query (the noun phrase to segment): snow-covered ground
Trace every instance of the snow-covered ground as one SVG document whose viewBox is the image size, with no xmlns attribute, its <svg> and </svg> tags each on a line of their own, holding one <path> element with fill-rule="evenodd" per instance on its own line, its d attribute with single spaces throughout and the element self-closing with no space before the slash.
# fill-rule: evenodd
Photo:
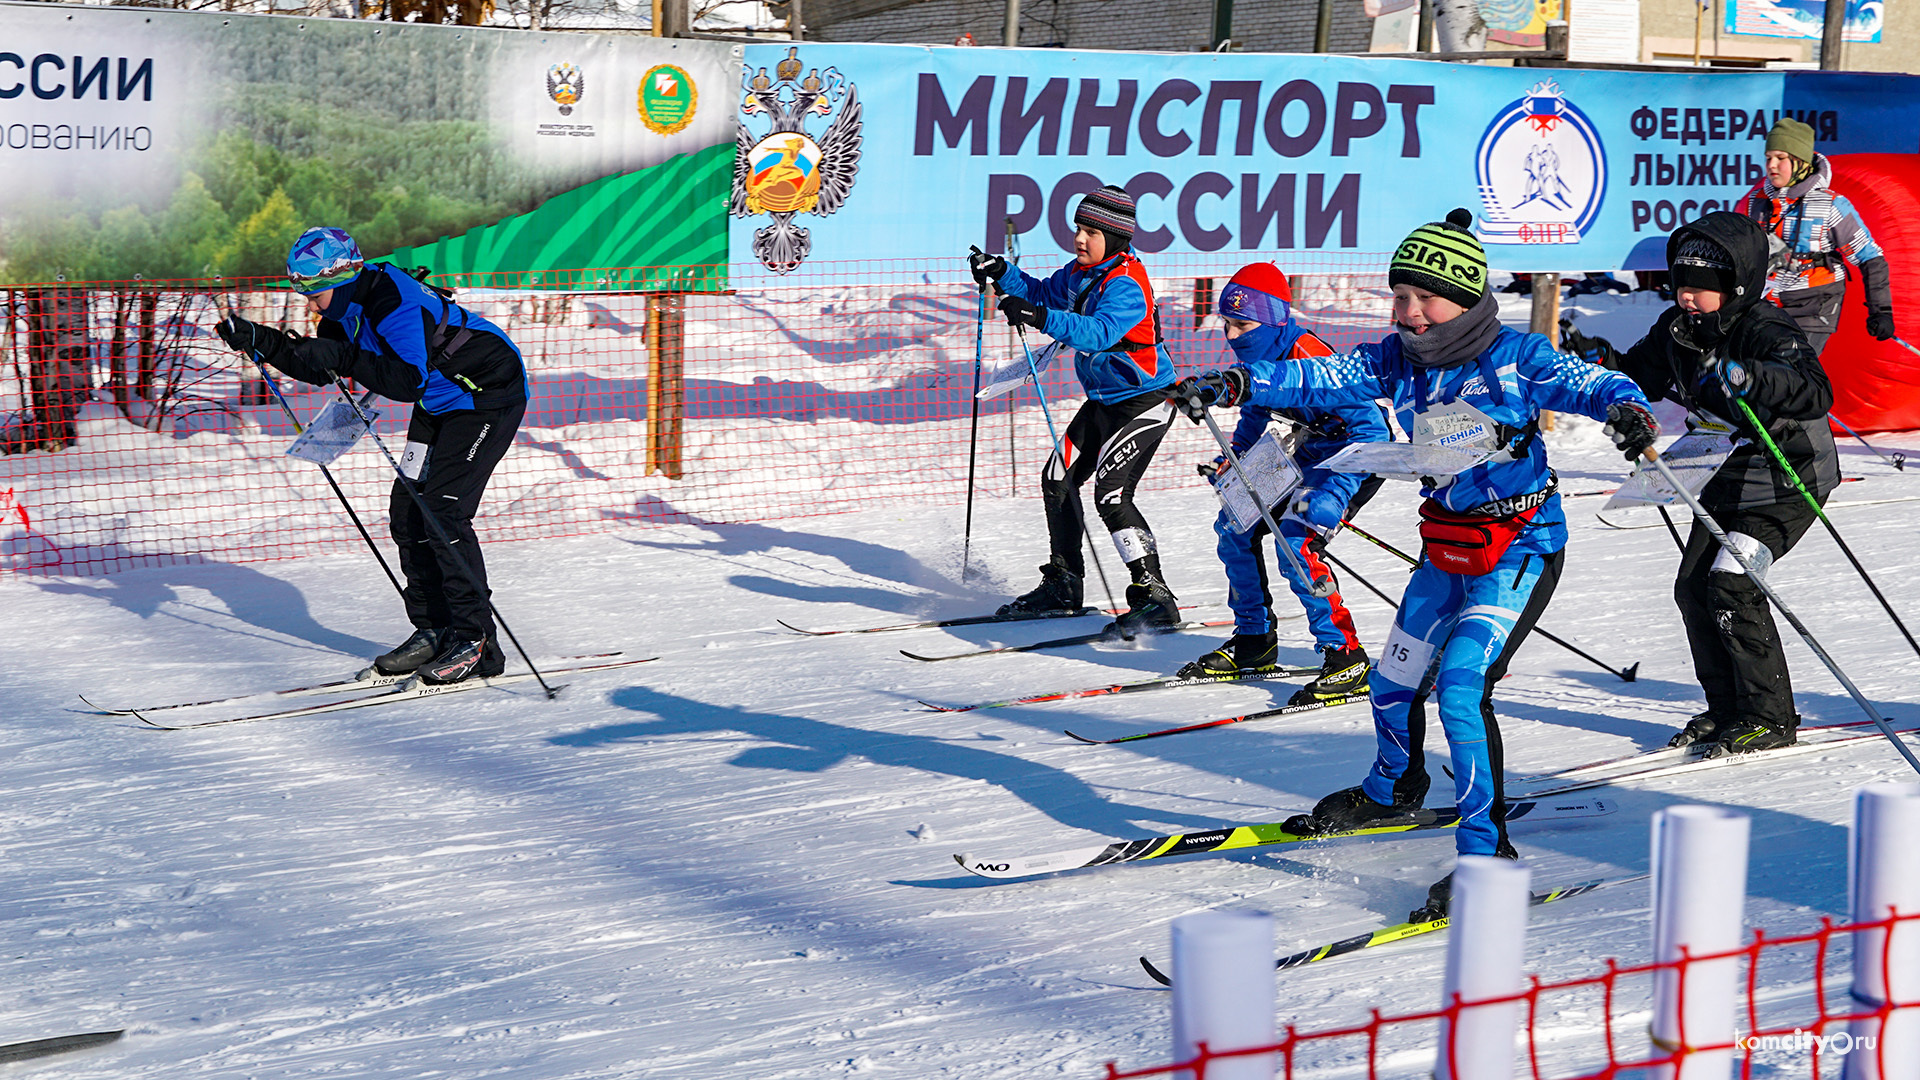
<svg viewBox="0 0 1920 1080">
<path fill-rule="evenodd" d="M 1038 503 L 989 497 L 976 508 L 970 577 L 959 580 L 961 509 L 915 505 L 770 525 L 670 526 L 491 547 L 499 607 L 536 657 L 624 648 L 659 662 L 577 680 L 554 702 L 523 687 L 298 719 L 167 733 L 84 712 L 77 693 L 111 705 L 189 700 L 340 675 L 405 634 L 394 596 L 365 554 L 135 570 L 103 578 L 0 578 L 0 790 L 1 893 L 0 1042 L 126 1026 L 121 1044 L 12 1069 L 21 1075 L 150 1080 L 180 1077 L 570 1078 L 1097 1077 L 1108 1059 L 1135 1068 L 1169 1061 L 1168 996 L 1141 973 L 1136 956 L 1165 957 L 1170 920 L 1213 907 L 1274 911 L 1284 952 L 1402 918 L 1453 860 L 1448 836 L 1182 859 L 998 884 L 963 873 L 952 853 L 1019 853 L 1238 822 L 1272 822 L 1361 777 L 1374 745 L 1362 706 L 1117 746 L 1078 745 L 1061 728 L 1108 736 L 1244 712 L 1285 697 L 1287 687 L 1215 687 L 995 712 L 928 714 L 914 699 L 958 702 L 1167 673 L 1215 640 L 1189 633 L 1130 649 L 1088 647 L 922 665 L 898 654 L 1053 637 L 1061 624 L 805 639 L 773 622 L 830 628 L 979 611 L 1030 585 L 1045 545 Z M 1541 626 L 1640 676 L 1629 685 L 1535 636 L 1496 695 L 1511 770 L 1530 773 L 1659 745 L 1700 703 L 1669 592 L 1676 554 L 1664 529 L 1610 530 L 1594 514 L 1624 469 L 1591 421 L 1567 419 L 1549 438 L 1573 528 L 1566 577 Z M 1769 765 L 1731 767 L 1620 788 L 1613 817 L 1514 833 L 1541 886 L 1646 869 L 1648 814 L 1683 801 L 1735 806 L 1754 816 L 1748 923 L 1791 932 L 1843 914 L 1850 792 L 1906 770 L 1885 743 L 1867 742 Z M 1920 721 L 1912 656 L 1825 535 L 1816 529 L 1772 578 L 1859 685 L 1900 722 Z M 1437 1005 L 1443 948 L 1437 935 L 1281 974 L 1280 1021 L 1313 1030 Z M 1645 884 L 1631 884 L 1534 911 L 1526 950 L 1529 969 L 1559 979 L 1649 954 Z M 1912 523 L 1920 482 L 1852 448 L 1834 519 L 1898 604 L 1920 568 Z M 1209 494 L 1190 486 L 1143 495 L 1181 599 L 1224 616 Z M 1554 1002 L 1543 1015 L 1542 1061 L 1559 1076 L 1603 1062 L 1598 999 Z M 1798 640 L 1787 645 L 1807 722 L 1855 719 L 1857 710 Z M 1812 1016 L 1806 957 L 1761 971 L 1770 1020 Z M 1391 484 L 1361 520 L 1393 543 L 1414 545 L 1412 491 Z M 1345 536 L 1333 553 L 1393 594 L 1404 570 L 1383 552 Z M 1368 644 L 1384 639 L 1391 613 L 1352 580 L 1345 589 Z M 1389 1047 L 1385 1076 L 1428 1076 L 1432 1047 L 1416 1037 Z M 1629 1049 L 1646 987 L 1626 985 L 1618 1009 Z M 1346 1042 L 1319 1076 L 1355 1076 L 1360 1044 Z M 1805 1056 L 1781 1051 L 1755 1076 L 1805 1075 Z M 1298 621 L 1286 624 L 1284 662 L 1312 660 Z M 1920 435 L 1884 442 L 1920 454 Z"/>
</svg>

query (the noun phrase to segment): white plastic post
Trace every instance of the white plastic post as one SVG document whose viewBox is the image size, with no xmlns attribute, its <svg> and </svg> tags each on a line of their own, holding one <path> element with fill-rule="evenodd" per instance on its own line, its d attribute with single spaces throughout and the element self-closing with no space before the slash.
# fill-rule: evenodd
<svg viewBox="0 0 1920 1080">
<path fill-rule="evenodd" d="M 1442 1007 L 1451 1006 L 1457 994 L 1464 1003 L 1501 997 L 1521 992 L 1525 930 L 1529 904 L 1530 869 L 1516 861 L 1494 857 L 1462 855 L 1454 872 Z M 1456 1024 L 1443 1019 L 1437 1073 L 1439 1080 L 1511 1080 L 1521 1002 L 1516 1002 L 1463 1009 Z"/>
<path fill-rule="evenodd" d="M 1172 923 L 1173 998 L 1172 1019 L 1174 1061 L 1191 1059 L 1202 1041 L 1214 1052 L 1275 1044 L 1276 985 L 1272 918 L 1264 914 L 1239 912 L 1205 912 L 1180 917 Z M 1275 1068 L 1273 1054 L 1264 1054 L 1213 1061 L 1206 1067 L 1205 1080 L 1271 1080 Z M 1191 1070 L 1177 1073 L 1178 1080 L 1193 1080 Z"/>
<path fill-rule="evenodd" d="M 1714 807 L 1685 805 L 1661 810 L 1651 819 L 1654 910 L 1654 961 L 1664 963 L 1679 960 L 1683 949 L 1692 957 L 1738 949 L 1742 940 L 1750 819 L 1745 815 Z M 1735 996 L 1740 964 L 1738 956 L 1688 966 L 1683 988 L 1678 969 L 1664 969 L 1655 974 L 1653 1018 L 1649 1029 L 1656 1057 L 1689 1047 L 1729 1046 L 1735 1038 Z M 1662 1066 L 1653 1074 L 1661 1080 L 1729 1080 L 1735 1058 L 1731 1049 L 1687 1053 L 1677 1064 Z"/>
<path fill-rule="evenodd" d="M 1920 783 L 1876 783 L 1861 788 L 1856 794 L 1850 861 L 1851 916 L 1856 923 L 1885 919 L 1893 908 L 1902 914 L 1920 912 Z M 1863 1011 L 1890 1002 L 1904 1003 L 1920 1001 L 1920 923 L 1900 923 L 1889 939 L 1888 931 L 1856 932 L 1853 942 L 1854 1008 Z M 1856 1020 L 1850 1027 L 1844 1074 L 1845 1080 L 1920 1080 L 1920 1009 L 1901 1009 L 1886 1019 Z"/>
</svg>

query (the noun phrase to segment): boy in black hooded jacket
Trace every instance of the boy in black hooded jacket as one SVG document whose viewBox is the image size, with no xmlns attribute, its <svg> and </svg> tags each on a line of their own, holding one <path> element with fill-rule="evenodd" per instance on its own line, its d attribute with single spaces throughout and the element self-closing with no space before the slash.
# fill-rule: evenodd
<svg viewBox="0 0 1920 1080">
<path fill-rule="evenodd" d="M 1675 231 L 1667 244 L 1676 302 L 1644 338 L 1621 356 L 1600 338 L 1567 344 L 1579 352 L 1596 345 L 1653 400 L 1670 399 L 1702 418 L 1733 426 L 1737 447 L 1700 494 L 1700 502 L 1762 573 L 1796 544 L 1816 518 L 1761 443 L 1734 399 L 1745 401 L 1806 486 L 1822 504 L 1839 481 L 1836 449 L 1825 418 L 1832 403 L 1831 385 L 1805 335 L 1791 317 L 1764 300 L 1769 247 L 1762 227 L 1737 212 L 1715 212 Z M 1685 547 L 1674 591 L 1708 707 L 1671 740 L 1673 747 L 1713 741 L 1710 757 L 1792 745 L 1798 723 L 1782 645 L 1764 593 L 1696 521 Z"/>
</svg>

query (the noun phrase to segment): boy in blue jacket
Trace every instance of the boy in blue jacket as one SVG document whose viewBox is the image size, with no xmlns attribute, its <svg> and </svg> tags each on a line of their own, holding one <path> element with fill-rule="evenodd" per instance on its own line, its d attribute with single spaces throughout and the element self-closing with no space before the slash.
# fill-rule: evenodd
<svg viewBox="0 0 1920 1080">
<path fill-rule="evenodd" d="M 1035 328 L 1076 351 L 1075 372 L 1087 395 L 1041 475 L 1052 552 L 1038 587 L 998 609 L 1001 615 L 1026 615 L 1079 609 L 1083 593 L 1083 513 L 1077 489 L 1092 477 L 1097 510 L 1132 577 L 1125 594 L 1129 609 L 1108 629 L 1125 636 L 1162 629 L 1178 622 L 1177 600 L 1164 581 L 1153 533 L 1132 500 L 1135 489 L 1176 414 L 1160 409 L 1174 380 L 1173 362 L 1164 349 L 1151 285 L 1144 267 L 1129 249 L 1135 225 L 1134 200 L 1121 188 L 1108 185 L 1083 197 L 1075 212 L 1075 259 L 1044 280 L 1028 275 L 1001 257 L 976 251 L 969 259 L 971 273 L 982 288 L 992 283 L 1004 296 L 998 306 L 1012 326 Z"/>
<path fill-rule="evenodd" d="M 320 318 L 316 337 L 302 337 L 230 316 L 216 328 L 230 347 L 251 351 L 296 380 L 323 386 L 345 377 L 389 399 L 415 403 L 400 467 L 416 484 L 455 547 L 450 550 L 435 540 L 419 509 L 397 478 L 390 494 L 390 529 L 406 581 L 402 601 L 415 630 L 405 642 L 374 660 L 382 674 L 418 673 L 425 682 L 443 683 L 502 674 L 505 664 L 491 612 L 485 567 L 471 522 L 491 474 L 513 441 L 528 403 L 528 384 L 518 349 L 501 329 L 395 266 L 366 263 L 352 237 L 338 228 L 313 228 L 297 239 L 288 256 L 288 279 Z"/>
<path fill-rule="evenodd" d="M 1282 542 L 1290 546 L 1310 575 L 1333 578 L 1323 556 L 1325 545 L 1349 514 L 1365 503 L 1381 482 L 1377 478 L 1319 468 L 1320 463 L 1350 443 L 1391 441 L 1383 408 L 1371 401 L 1342 403 L 1330 407 L 1273 409 L 1249 402 L 1243 405 L 1231 442 L 1236 456 L 1243 455 L 1264 435 L 1272 418 L 1288 421 L 1303 433 L 1293 458 L 1303 471 L 1303 480 L 1278 521 Z M 1270 670 L 1277 666 L 1277 635 L 1261 539 L 1270 532 L 1263 521 L 1243 534 L 1223 509 L 1216 522 L 1217 550 L 1227 574 L 1229 602 L 1235 616 L 1235 636 L 1180 670 L 1184 677 L 1228 676 Z M 1255 372 L 1334 354 L 1331 347 L 1292 320 L 1290 282 L 1275 265 L 1263 262 L 1241 268 L 1222 291 L 1218 308 L 1225 324 L 1225 337 L 1238 363 Z M 1321 674 L 1293 696 L 1289 704 L 1330 703 L 1366 693 L 1369 659 L 1358 638 L 1351 614 L 1337 591 L 1321 598 L 1289 557 L 1279 562 L 1290 588 L 1303 607 L 1323 664 Z"/>
<path fill-rule="evenodd" d="M 1192 377 L 1175 389 L 1178 401 L 1197 395 L 1204 404 L 1319 407 L 1389 398 L 1402 428 L 1417 442 L 1491 455 L 1456 474 L 1422 477 L 1423 558 L 1410 579 L 1370 688 L 1378 742 L 1376 760 L 1363 784 L 1332 793 L 1286 826 L 1313 834 L 1349 829 L 1419 809 L 1430 784 L 1423 751 L 1426 699 L 1436 699 L 1449 750 L 1460 818 L 1455 840 L 1459 853 L 1518 858 L 1506 835 L 1502 745 L 1490 695 L 1551 596 L 1560 574 L 1568 531 L 1536 418 L 1543 409 L 1599 418 L 1630 460 L 1651 445 L 1659 432 L 1644 395 L 1629 377 L 1560 353 L 1544 335 L 1518 333 L 1499 324 L 1484 251 L 1470 231 L 1471 214 L 1460 209 L 1409 234 L 1390 262 L 1396 335 L 1346 354 L 1253 370 L 1241 366 Z M 1415 923 L 1447 916 L 1452 874 L 1431 886 L 1426 904 L 1408 916 Z"/>
</svg>

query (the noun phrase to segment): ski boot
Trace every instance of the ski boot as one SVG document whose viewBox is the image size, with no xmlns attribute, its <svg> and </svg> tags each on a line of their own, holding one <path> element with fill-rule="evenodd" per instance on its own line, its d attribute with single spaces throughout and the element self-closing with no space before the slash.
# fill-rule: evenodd
<svg viewBox="0 0 1920 1080">
<path fill-rule="evenodd" d="M 1394 804 L 1377 803 L 1367 796 L 1362 785 L 1336 791 L 1320 800 L 1310 814 L 1294 815 L 1283 822 L 1283 828 L 1290 833 L 1308 836 L 1352 830 L 1383 819 L 1399 818 L 1421 808 L 1431 779 L 1424 773 L 1405 775 L 1394 783 Z"/>
<path fill-rule="evenodd" d="M 1277 669 L 1277 632 L 1269 631 L 1263 634 L 1237 634 L 1219 646 L 1179 669 L 1176 675 L 1180 678 L 1198 678 L 1255 673 Z"/>
<path fill-rule="evenodd" d="M 1062 611 L 1078 611 L 1082 606 L 1082 576 L 1070 570 L 1062 557 L 1055 555 L 1040 567 L 1042 581 L 1036 588 L 1001 606 L 995 613 L 999 616 L 1027 616 Z"/>
<path fill-rule="evenodd" d="M 1321 673 L 1289 698 L 1289 706 L 1316 704 L 1364 694 L 1368 691 L 1369 660 L 1363 649 L 1357 646 L 1350 648 L 1329 648 L 1325 650 Z"/>
<path fill-rule="evenodd" d="M 505 665 L 504 656 L 494 635 L 476 637 L 459 631 L 450 631 L 445 638 L 441 652 L 418 669 L 419 679 L 428 684 L 448 684 L 475 677 L 485 678 L 503 674 Z"/>
<path fill-rule="evenodd" d="M 1671 748 L 1680 748 L 1702 743 L 1711 743 L 1717 739 L 1717 732 L 1724 726 L 1731 726 L 1731 724 L 1715 714 L 1710 709 L 1693 715 L 1686 725 L 1670 739 L 1667 745 Z"/>
<path fill-rule="evenodd" d="M 1144 634 L 1164 632 L 1180 622 L 1177 599 L 1167 586 L 1154 577 L 1148 575 L 1143 581 L 1130 584 L 1125 591 L 1129 609 L 1106 628 L 1106 633 L 1111 637 L 1131 638 Z"/>
<path fill-rule="evenodd" d="M 1714 744 L 1708 749 L 1706 757 L 1715 758 L 1792 746 L 1797 742 L 1798 716 L 1792 724 L 1783 726 L 1756 720 L 1738 721 L 1719 730 Z"/>
<path fill-rule="evenodd" d="M 1453 873 L 1450 873 L 1429 887 L 1425 904 L 1409 912 L 1407 922 L 1418 924 L 1450 918 L 1451 889 Z M 1509 841 L 1503 837 L 1494 853 L 1495 857 L 1516 860 L 1520 857 Z"/>
<path fill-rule="evenodd" d="M 440 650 L 440 641 L 446 631 L 439 629 L 416 629 L 407 640 L 393 649 L 375 658 L 373 665 L 374 670 L 383 675 L 400 675 L 413 672 L 432 659 Z"/>
</svg>

